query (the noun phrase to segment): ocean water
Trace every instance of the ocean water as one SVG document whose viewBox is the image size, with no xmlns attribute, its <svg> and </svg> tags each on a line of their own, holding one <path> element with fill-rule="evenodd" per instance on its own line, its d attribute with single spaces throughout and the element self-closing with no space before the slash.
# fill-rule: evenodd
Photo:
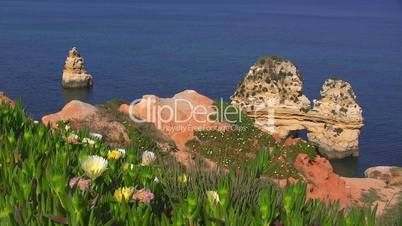
<svg viewBox="0 0 402 226">
<path fill-rule="evenodd" d="M 319 98 L 320 87 L 326 78 L 335 75 L 351 83 L 358 97 L 358 101 L 364 111 L 365 125 L 362 131 L 360 143 L 360 156 L 333 162 L 335 169 L 345 175 L 361 176 L 365 168 L 377 165 L 402 165 L 402 1 L 387 0 L 293 1 L 192 1 L 88 1 L 40 1 L 0 1 L 0 88 L 13 98 L 21 98 L 29 113 L 36 118 L 57 111 L 72 98 L 96 104 L 115 98 L 131 101 L 145 94 L 152 94 L 167 97 L 185 89 L 193 89 L 212 98 L 227 98 L 233 93 L 237 83 L 259 57 L 267 55 L 279 55 L 290 59 L 297 64 L 304 77 L 304 92 L 310 99 Z M 94 76 L 94 87 L 89 90 L 66 91 L 61 88 L 60 81 L 64 62 L 69 49 L 73 46 L 77 47 L 86 61 L 87 70 Z"/>
</svg>

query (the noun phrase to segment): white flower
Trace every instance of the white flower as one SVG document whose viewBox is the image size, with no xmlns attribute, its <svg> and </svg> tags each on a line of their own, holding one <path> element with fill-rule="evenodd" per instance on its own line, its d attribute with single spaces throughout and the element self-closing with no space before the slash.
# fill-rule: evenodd
<svg viewBox="0 0 402 226">
<path fill-rule="evenodd" d="M 121 153 L 121 157 L 124 158 L 126 154 L 126 153 L 125 149 L 119 148 L 115 149 Z"/>
<path fill-rule="evenodd" d="M 156 155 L 152 152 L 150 151 L 144 151 L 142 155 L 142 165 L 149 165 L 153 163 L 156 159 Z"/>
<path fill-rule="evenodd" d="M 103 172 L 107 169 L 108 163 L 109 162 L 105 159 L 99 156 L 90 156 L 81 162 L 81 167 L 84 171 L 87 176 L 94 180 L 95 179 L 103 174 Z"/>
<path fill-rule="evenodd" d="M 70 126 L 69 125 L 65 125 L 65 129 L 64 127 L 65 131 L 69 131 L 70 130 Z"/>
<path fill-rule="evenodd" d="M 91 145 L 91 146 L 95 144 L 95 141 L 89 138 L 83 138 L 82 140 L 82 144 L 83 143 L 87 145 Z"/>
<path fill-rule="evenodd" d="M 32 123 L 36 124 L 39 124 L 39 121 L 36 120 Z"/>
<path fill-rule="evenodd" d="M 70 133 L 66 139 L 68 143 L 73 144 L 77 143 L 79 138 L 79 136 L 74 133 Z"/>
<path fill-rule="evenodd" d="M 95 133 L 89 133 L 89 137 L 93 139 L 95 139 L 102 140 L 103 136 L 101 134 Z"/>
<path fill-rule="evenodd" d="M 156 177 L 155 176 L 154 181 L 155 183 L 159 183 L 161 181 Z"/>
</svg>

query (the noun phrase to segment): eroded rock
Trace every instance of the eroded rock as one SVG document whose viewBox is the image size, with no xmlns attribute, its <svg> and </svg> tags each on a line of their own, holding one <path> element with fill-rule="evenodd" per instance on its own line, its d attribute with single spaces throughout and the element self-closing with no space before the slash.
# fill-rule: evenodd
<svg viewBox="0 0 402 226">
<path fill-rule="evenodd" d="M 344 157 L 358 154 L 358 148 L 360 129 L 363 125 L 362 110 L 356 101 L 356 97 L 350 84 L 344 81 L 337 79 L 329 79 L 325 81 L 321 91 L 321 99 L 314 102 L 312 107 L 307 97 L 303 95 L 302 90 L 303 83 L 302 78 L 296 66 L 289 60 L 277 57 L 267 57 L 259 60 L 239 83 L 235 93 L 231 96 L 232 104 L 239 107 L 251 117 L 255 119 L 256 126 L 277 136 L 283 137 L 287 136 L 290 132 L 303 130 L 306 129 L 309 140 L 319 144 L 322 151 L 329 157 Z"/>
<path fill-rule="evenodd" d="M 61 111 L 56 113 L 47 115 L 42 117 L 42 123 L 48 125 L 46 124 L 51 124 L 52 128 L 57 126 L 57 122 L 61 121 L 64 122 L 74 120 L 82 120 L 96 113 L 97 109 L 96 107 L 86 103 L 77 100 L 73 100 L 66 104 Z"/>
<path fill-rule="evenodd" d="M 386 184 L 391 185 L 402 185 L 402 167 L 386 166 L 376 166 L 378 167 L 373 167 L 366 169 L 364 173 L 366 178 L 371 178 L 383 180 Z"/>
<path fill-rule="evenodd" d="M 84 60 L 80 55 L 76 47 L 73 47 L 69 52 L 69 54 L 65 62 L 62 79 L 62 86 L 65 88 L 79 88 L 88 87 L 92 86 L 93 82 L 92 76 L 87 72 L 85 67 Z"/>
<path fill-rule="evenodd" d="M 0 91 L 0 104 L 5 103 L 9 104 L 11 106 L 15 106 L 15 104 L 13 100 L 12 100 L 3 93 L 5 92 Z"/>
<path fill-rule="evenodd" d="M 59 112 L 42 117 L 42 123 L 46 124 L 50 124 L 54 127 L 56 127 L 58 122 L 60 121 L 68 123 L 72 129 L 77 130 L 85 128 L 89 129 L 90 132 L 98 133 L 103 135 L 106 144 L 108 145 L 117 147 L 125 144 L 129 142 L 129 138 L 125 126 L 114 118 L 114 116 L 102 109 L 100 109 L 94 106 L 77 100 L 74 100 L 66 104 L 64 108 Z"/>
<path fill-rule="evenodd" d="M 331 165 L 327 159 L 317 156 L 312 162 L 306 154 L 299 154 L 296 159 L 295 163 L 295 167 L 301 172 L 303 179 L 307 184 L 307 194 L 308 198 L 315 199 L 319 199 L 329 203 L 336 201 L 340 201 L 343 206 L 347 206 L 352 202 L 348 196 L 349 192 L 346 188 L 345 181 L 341 177 L 334 173 Z"/>
<path fill-rule="evenodd" d="M 210 129 L 224 130 L 229 129 L 229 124 L 218 122 L 208 118 L 210 114 L 214 112 L 213 104 L 213 100 L 192 90 L 186 90 L 175 95 L 171 98 L 162 98 L 152 95 L 144 95 L 141 101 L 130 108 L 130 106 L 126 104 L 121 105 L 119 110 L 122 112 L 129 113 L 130 109 L 133 116 L 137 117 L 145 122 L 149 122 L 154 124 L 156 128 L 160 130 L 165 135 L 175 142 L 179 149 L 183 150 L 187 141 L 195 138 L 194 131 L 199 130 L 212 130 Z"/>
</svg>

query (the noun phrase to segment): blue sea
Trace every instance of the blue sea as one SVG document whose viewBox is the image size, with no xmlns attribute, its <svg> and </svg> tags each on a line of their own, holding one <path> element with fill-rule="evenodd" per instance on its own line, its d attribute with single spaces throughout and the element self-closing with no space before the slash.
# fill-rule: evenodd
<svg viewBox="0 0 402 226">
<path fill-rule="evenodd" d="M 83 1 L 40 0 L 36 1 L 0 0 L 0 89 L 13 98 L 22 100 L 30 114 L 37 119 L 46 114 L 58 111 L 68 100 L 77 99 L 96 104 L 115 98 L 131 101 L 145 94 L 155 94 L 166 98 L 185 89 L 193 89 L 212 98 L 228 98 L 234 91 L 237 83 L 259 57 L 267 55 L 279 55 L 290 59 L 297 64 L 304 77 L 304 92 L 310 99 L 319 98 L 319 91 L 325 79 L 334 75 L 350 82 L 354 88 L 364 112 L 365 125 L 362 131 L 360 145 L 360 157 L 333 161 L 335 169 L 343 175 L 360 176 L 367 167 L 379 165 L 402 165 L 402 2 L 391 0 L 358 0 L 314 1 L 310 0 L 274 1 L 238 0 L 228 1 L 127 1 Z M 76 46 L 85 59 L 88 71 L 94 76 L 94 87 L 89 90 L 63 90 L 60 85 L 63 65 L 69 49 Z"/>
</svg>

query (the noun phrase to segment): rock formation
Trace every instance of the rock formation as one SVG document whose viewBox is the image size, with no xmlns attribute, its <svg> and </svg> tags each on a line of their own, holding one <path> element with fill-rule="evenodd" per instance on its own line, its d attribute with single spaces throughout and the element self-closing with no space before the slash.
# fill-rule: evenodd
<svg viewBox="0 0 402 226">
<path fill-rule="evenodd" d="M 4 92 L 0 91 L 0 104 L 5 103 L 10 104 L 10 106 L 14 106 L 15 105 L 14 101 L 13 101 L 4 94 Z"/>
<path fill-rule="evenodd" d="M 78 120 L 82 120 L 86 118 L 91 115 L 95 114 L 97 110 L 96 107 L 95 107 L 91 105 L 77 100 L 73 100 L 64 106 L 62 110 L 59 112 L 42 117 L 42 123 L 48 125 L 46 124 L 51 124 L 53 128 L 57 126 L 57 122 L 61 121 Z"/>
<path fill-rule="evenodd" d="M 308 198 L 315 199 L 319 199 L 326 202 L 333 202 L 339 200 L 343 206 L 348 206 L 352 202 L 348 196 L 349 192 L 346 187 L 345 182 L 341 177 L 334 173 L 331 165 L 327 159 L 317 156 L 312 162 L 306 154 L 299 154 L 295 161 L 295 167 L 301 172 L 301 176 L 307 184 L 307 192 Z"/>
<path fill-rule="evenodd" d="M 367 178 L 371 178 L 383 180 L 386 184 L 391 185 L 402 185 L 402 167 L 384 166 L 379 166 L 375 167 L 372 167 L 367 169 L 364 173 Z"/>
<path fill-rule="evenodd" d="M 117 147 L 118 146 L 128 143 L 129 139 L 125 126 L 121 123 L 116 120 L 114 115 L 112 115 L 103 109 L 91 105 L 77 100 L 73 100 L 64 106 L 62 110 L 59 112 L 42 117 L 42 123 L 47 125 L 49 123 L 52 127 L 56 127 L 58 121 L 68 122 L 72 129 L 77 130 L 85 128 L 89 129 L 90 132 L 98 133 L 103 135 L 106 144 Z"/>
<path fill-rule="evenodd" d="M 69 52 L 69 54 L 65 62 L 62 79 L 62 86 L 65 88 L 78 88 L 89 87 L 93 85 L 92 76 L 85 70 L 84 60 L 80 55 L 77 50 L 74 46 Z"/>
<path fill-rule="evenodd" d="M 229 128 L 229 125 L 211 120 L 208 118 L 210 114 L 214 112 L 214 108 L 212 107 L 213 101 L 207 97 L 200 94 L 192 90 L 186 90 L 175 95 L 171 98 L 162 98 L 152 95 L 145 95 L 140 102 L 131 107 L 131 112 L 133 116 L 137 117 L 146 122 L 152 123 L 165 135 L 175 142 L 179 149 L 184 149 L 186 142 L 194 138 L 194 130 L 208 130 L 213 129 L 224 130 Z M 129 113 L 130 109 L 130 105 L 124 104 L 119 107 L 121 112 Z"/>
<path fill-rule="evenodd" d="M 307 185 L 307 197 L 311 199 L 319 199 L 327 203 L 331 203 L 338 200 L 343 208 L 353 205 L 364 206 L 378 207 L 377 215 L 381 215 L 386 209 L 397 204 L 402 190 L 402 186 L 392 186 L 380 179 L 366 178 L 350 178 L 342 177 L 333 172 L 333 168 L 328 160 L 317 155 L 314 160 L 310 160 L 306 154 L 299 154 L 295 161 L 295 166 L 299 171 L 301 176 Z M 372 203 L 367 203 L 366 197 L 375 194 L 374 196 L 370 197 Z"/>
<path fill-rule="evenodd" d="M 277 57 L 267 57 L 261 59 L 251 67 L 249 71 L 246 75 L 240 82 L 234 94 L 231 96 L 232 104 L 239 107 L 251 117 L 255 119 L 256 126 L 271 133 L 284 137 L 293 131 L 298 131 L 306 129 L 309 140 L 319 144 L 321 150 L 329 157 L 342 157 L 358 154 L 358 142 L 360 129 L 363 125 L 362 111 L 360 107 L 356 102 L 356 97 L 352 88 L 349 83 L 336 79 L 329 79 L 325 81 L 321 91 L 321 99 L 314 102 L 312 108 L 307 97 L 303 95 L 302 90 L 303 80 L 296 66 L 289 60 Z"/>
</svg>

